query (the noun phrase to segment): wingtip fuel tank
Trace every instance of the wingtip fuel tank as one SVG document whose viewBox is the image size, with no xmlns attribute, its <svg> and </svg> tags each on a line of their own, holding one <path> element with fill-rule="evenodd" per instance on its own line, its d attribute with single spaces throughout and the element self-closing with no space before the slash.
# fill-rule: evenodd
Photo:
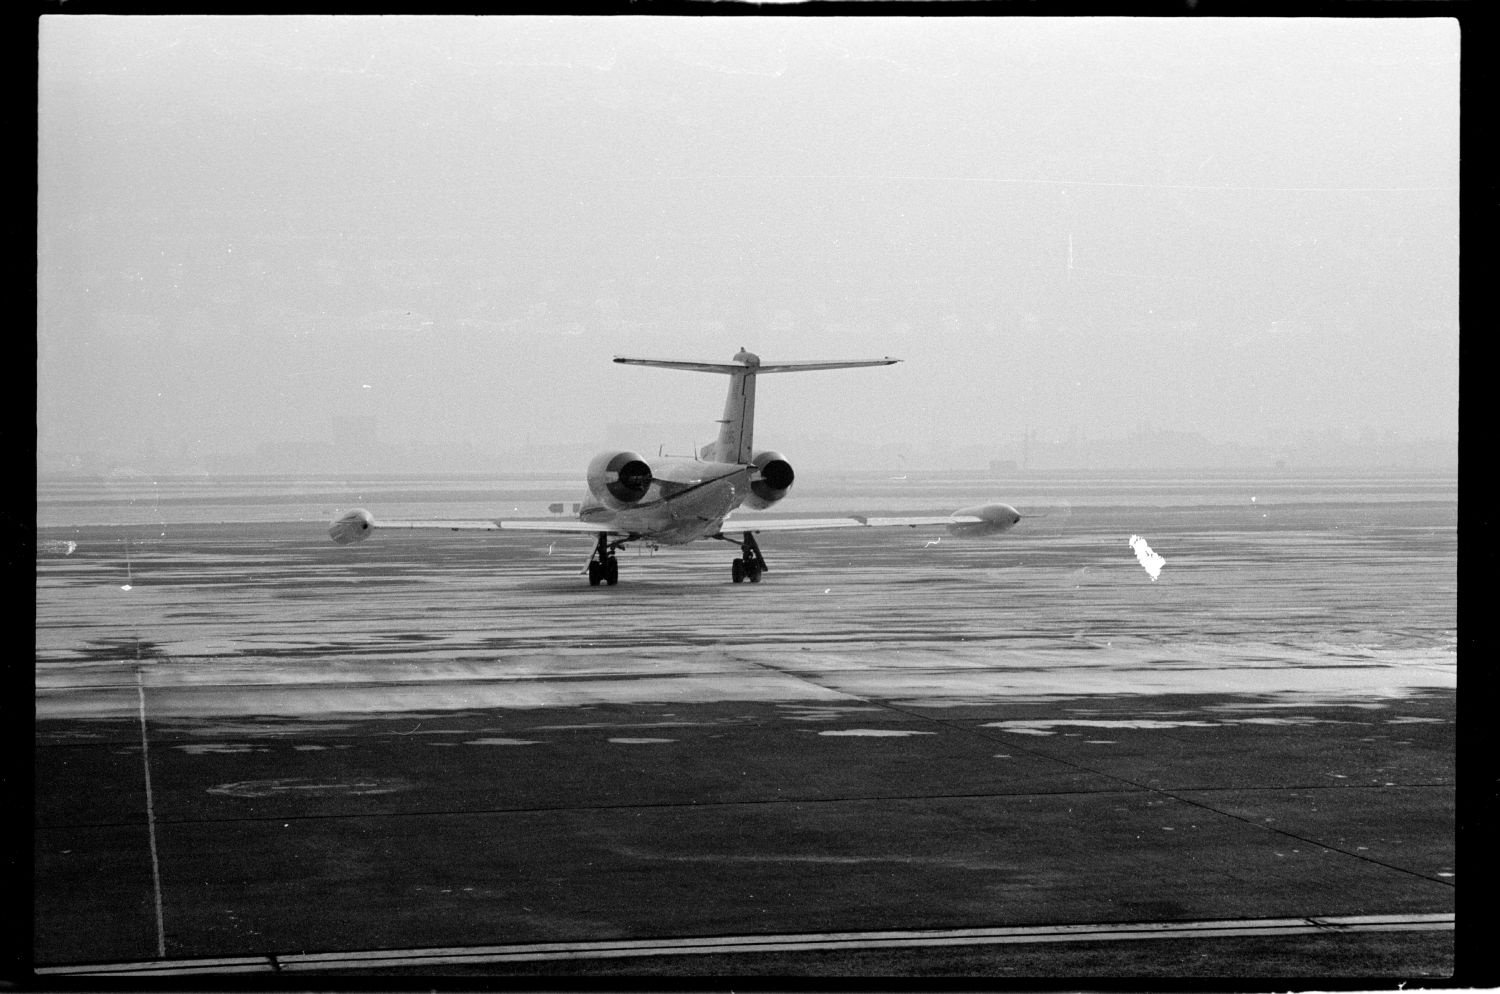
<svg viewBox="0 0 1500 994">
<path fill-rule="evenodd" d="M 329 529 L 329 535 L 335 543 L 342 545 L 357 543 L 367 538 L 375 526 L 373 516 L 366 509 L 356 508 L 345 513 L 334 520 Z"/>
<path fill-rule="evenodd" d="M 982 519 L 976 522 L 972 521 L 956 522 L 948 526 L 949 534 L 973 537 L 980 537 L 1002 533 L 1013 527 L 1022 518 L 1015 508 L 1007 504 L 995 502 L 970 506 L 954 512 L 955 516 L 976 517 Z"/>
</svg>

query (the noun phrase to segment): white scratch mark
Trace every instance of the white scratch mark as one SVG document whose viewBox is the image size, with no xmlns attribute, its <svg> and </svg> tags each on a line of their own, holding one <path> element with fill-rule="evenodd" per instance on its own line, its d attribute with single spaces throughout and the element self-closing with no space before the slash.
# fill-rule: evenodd
<svg viewBox="0 0 1500 994">
<path fill-rule="evenodd" d="M 1151 550 L 1149 546 L 1143 538 L 1137 535 L 1133 535 L 1128 542 L 1134 551 L 1139 562 L 1149 575 L 1152 581 L 1156 581 L 1165 563 L 1165 559 Z"/>
<path fill-rule="evenodd" d="M 941 536 L 936 539 L 928 542 L 924 545 L 924 549 L 931 546 L 939 544 L 941 541 Z"/>
</svg>

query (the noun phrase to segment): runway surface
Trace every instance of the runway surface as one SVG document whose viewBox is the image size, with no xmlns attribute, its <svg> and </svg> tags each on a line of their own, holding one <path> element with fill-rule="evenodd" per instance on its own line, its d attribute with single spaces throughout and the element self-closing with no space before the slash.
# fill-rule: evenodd
<svg viewBox="0 0 1500 994">
<path fill-rule="evenodd" d="M 930 531 L 766 535 L 764 583 L 731 585 L 725 544 L 622 555 L 620 586 L 591 588 L 580 574 L 587 537 L 383 533 L 353 549 L 327 542 L 325 520 L 355 502 L 402 517 L 509 513 L 572 498 L 573 485 L 546 481 L 122 481 L 39 489 L 36 657 L 35 961 L 43 971 L 129 963 L 308 962 L 359 973 L 376 953 L 560 944 L 673 949 L 779 937 L 1012 929 L 1187 928 L 1190 923 L 1333 919 L 1427 923 L 1404 960 L 1366 960 L 1324 947 L 1292 956 L 1313 975 L 1440 975 L 1453 967 L 1457 496 L 1451 481 L 1347 479 L 1132 481 L 1037 477 L 1016 493 L 979 478 L 913 477 L 812 486 L 797 511 L 947 512 L 977 496 L 1047 513 L 996 541 L 962 541 Z M 1272 954 L 1247 959 L 1238 940 L 1202 938 L 1209 973 L 1278 976 Z M 1082 975 L 1099 968 L 1059 953 L 1042 961 L 1046 975 Z M 1167 563 L 1153 582 L 1129 545 L 1140 534 Z M 461 969 L 427 955 L 425 970 Z"/>
</svg>

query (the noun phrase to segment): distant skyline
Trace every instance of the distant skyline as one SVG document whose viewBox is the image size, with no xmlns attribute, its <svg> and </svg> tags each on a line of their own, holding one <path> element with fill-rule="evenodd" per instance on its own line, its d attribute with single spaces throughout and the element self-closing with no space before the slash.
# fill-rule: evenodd
<svg viewBox="0 0 1500 994">
<path fill-rule="evenodd" d="M 937 439 L 927 446 L 807 433 L 769 439 L 760 448 L 777 448 L 792 459 L 802 479 L 847 471 L 897 472 L 928 470 L 997 471 L 1003 475 L 1038 471 L 1137 470 L 1143 472 L 1198 469 L 1261 472 L 1379 471 L 1383 472 L 1455 474 L 1458 467 L 1457 438 L 1399 436 L 1394 433 L 1312 431 L 1274 445 L 1247 445 L 1217 441 L 1195 433 L 1156 428 L 1139 428 L 1103 437 L 1045 431 L 970 444 L 949 444 Z M 712 437 L 711 425 L 641 424 L 629 435 L 613 428 L 595 441 L 533 441 L 504 449 L 465 443 L 391 442 L 374 433 L 358 442 L 262 442 L 252 450 L 209 453 L 189 463 L 151 455 L 136 460 L 80 455 L 42 461 L 39 468 L 43 477 L 104 476 L 230 476 L 259 473 L 281 475 L 449 474 L 512 475 L 563 473 L 581 479 L 581 467 L 599 450 L 630 448 L 645 454 L 692 455 L 691 439 Z"/>
<path fill-rule="evenodd" d="M 726 359 L 743 345 L 769 359 L 901 356 L 903 364 L 762 383 L 756 439 L 797 459 L 789 439 L 827 457 L 879 450 L 1009 459 L 1028 429 L 1066 441 L 1177 433 L 1243 451 L 1397 464 L 1437 457 L 1457 435 L 1459 27 L 1449 18 L 1232 18 L 102 17 L 42 17 L 39 40 L 38 467 L 46 471 L 132 467 L 162 473 L 241 464 L 289 471 L 419 461 L 462 472 L 481 460 L 605 447 L 614 425 L 699 425 L 705 439 L 722 404 L 721 379 L 613 365 L 614 353 Z M 643 439 L 639 447 L 684 449 L 696 439 Z"/>
</svg>

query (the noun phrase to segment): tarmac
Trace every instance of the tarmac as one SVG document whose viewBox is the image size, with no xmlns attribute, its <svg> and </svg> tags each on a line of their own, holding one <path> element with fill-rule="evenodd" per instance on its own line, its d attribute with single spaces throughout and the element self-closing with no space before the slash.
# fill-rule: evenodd
<svg viewBox="0 0 1500 994">
<path fill-rule="evenodd" d="M 1304 975 L 1440 977 L 1452 972 L 1455 909 L 1456 511 L 1445 504 L 1391 503 L 1374 509 L 1289 504 L 1264 519 L 1243 509 L 1087 509 L 995 542 L 961 542 L 918 531 L 767 537 L 770 571 L 760 585 L 729 583 L 729 545 L 622 555 L 620 586 L 591 589 L 580 575 L 588 540 L 385 534 L 352 550 L 331 547 L 316 526 L 99 526 L 44 530 L 37 575 L 34 958 L 39 975 L 270 971 L 481 973 L 572 970 L 671 972 L 852 971 L 1004 975 L 1022 944 L 1032 976 L 1157 975 L 1161 950 L 1179 949 L 1178 975 L 1258 976 Z M 1167 563 L 1152 581 L 1127 542 L 1142 533 Z M 1397 956 L 1360 953 L 1373 932 Z M 858 950 L 828 967 L 827 949 Z"/>
</svg>

